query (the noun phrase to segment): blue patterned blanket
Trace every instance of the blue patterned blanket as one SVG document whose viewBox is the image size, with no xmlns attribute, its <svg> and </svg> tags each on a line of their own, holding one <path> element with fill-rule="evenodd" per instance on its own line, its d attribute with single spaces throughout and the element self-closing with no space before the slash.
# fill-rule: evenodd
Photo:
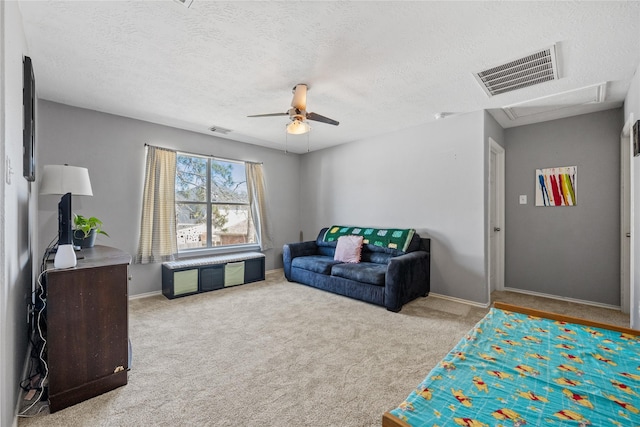
<svg viewBox="0 0 640 427">
<path fill-rule="evenodd" d="M 389 412 L 412 426 L 438 427 L 459 426 L 475 427 L 548 426 L 552 427 L 609 426 L 640 427 L 640 340 L 638 336 L 592 327 L 558 321 L 492 308 L 485 318 L 473 328 L 410 395 L 400 406 Z"/>
</svg>

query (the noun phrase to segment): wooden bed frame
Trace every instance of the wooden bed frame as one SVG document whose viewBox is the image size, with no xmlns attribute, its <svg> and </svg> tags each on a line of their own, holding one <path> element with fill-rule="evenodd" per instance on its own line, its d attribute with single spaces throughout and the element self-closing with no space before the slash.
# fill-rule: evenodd
<svg viewBox="0 0 640 427">
<path fill-rule="evenodd" d="M 571 323 L 611 330 L 638 336 L 640 331 L 629 328 L 614 325 L 565 315 L 508 304 L 497 302 L 493 304 L 494 308 L 545 318 Z M 382 427 L 411 427 L 411 425 L 399 419 L 387 411 L 382 415 Z"/>
</svg>

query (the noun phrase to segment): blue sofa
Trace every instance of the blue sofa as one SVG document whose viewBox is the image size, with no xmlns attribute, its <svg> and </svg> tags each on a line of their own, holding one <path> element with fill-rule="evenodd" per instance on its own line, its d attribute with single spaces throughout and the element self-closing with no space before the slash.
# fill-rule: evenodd
<svg viewBox="0 0 640 427">
<path fill-rule="evenodd" d="M 323 228 L 315 241 L 285 244 L 283 248 L 284 273 L 287 280 L 292 281 L 385 307 L 392 312 L 399 312 L 404 304 L 421 296 L 427 296 L 430 289 L 430 239 L 421 238 L 418 234 L 414 234 L 406 251 L 376 246 L 368 244 L 362 246 L 361 263 L 345 263 L 334 260 L 336 241 L 328 242 L 324 241 L 324 236 L 328 228 Z"/>
</svg>

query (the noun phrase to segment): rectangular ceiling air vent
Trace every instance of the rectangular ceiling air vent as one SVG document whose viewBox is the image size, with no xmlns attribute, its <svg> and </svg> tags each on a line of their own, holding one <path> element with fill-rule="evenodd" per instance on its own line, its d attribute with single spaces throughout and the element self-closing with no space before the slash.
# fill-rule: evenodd
<svg viewBox="0 0 640 427">
<path fill-rule="evenodd" d="M 208 129 L 212 132 L 215 132 L 225 134 L 227 134 L 231 132 L 231 130 L 218 126 L 213 126 Z"/>
<path fill-rule="evenodd" d="M 492 96 L 531 86 L 544 82 L 558 79 L 557 63 L 555 45 L 550 47 L 504 64 L 493 67 L 473 75 L 488 96 Z"/>
</svg>

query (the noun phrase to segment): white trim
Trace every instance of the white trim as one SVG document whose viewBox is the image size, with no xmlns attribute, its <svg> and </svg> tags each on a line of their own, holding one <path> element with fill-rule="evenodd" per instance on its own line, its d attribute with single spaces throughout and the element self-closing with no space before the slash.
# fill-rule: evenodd
<svg viewBox="0 0 640 427">
<path fill-rule="evenodd" d="M 156 290 L 158 291 L 153 291 L 140 294 L 130 295 L 128 299 L 129 299 L 129 301 L 133 300 L 146 298 L 155 296 L 162 295 L 162 291 L 160 290 Z M 268 270 L 265 273 L 265 279 L 266 281 L 266 276 L 274 274 L 283 274 L 283 268 L 276 268 L 278 269 Z"/>
<path fill-rule="evenodd" d="M 464 304 L 469 305 L 476 307 L 483 308 L 488 308 L 492 303 L 480 303 L 473 301 L 463 299 L 449 296 L 430 292 L 428 296 L 436 298 Z"/>
<path fill-rule="evenodd" d="M 130 295 L 129 297 L 129 301 L 139 299 L 156 296 L 158 295 L 162 295 L 162 291 L 158 289 L 158 291 L 147 292 L 142 294 Z"/>
<path fill-rule="evenodd" d="M 495 168 L 496 194 L 497 211 L 496 214 L 496 226 L 502 230 L 493 238 L 497 240 L 497 255 L 495 276 L 496 282 L 496 290 L 500 291 L 504 290 L 504 278 L 505 228 L 505 149 L 496 142 L 493 138 L 489 137 L 489 147 L 490 151 L 488 161 L 490 170 L 491 162 L 490 156 L 492 152 L 496 155 L 494 167 Z M 491 285 L 490 280 L 493 261 L 491 258 L 491 247 L 489 243 L 491 239 L 486 238 L 487 262 L 487 272 L 486 277 L 487 285 L 488 301 L 491 301 Z M 493 208 L 491 205 L 491 187 L 490 183 L 487 185 L 489 193 L 487 199 L 488 210 L 487 213 L 487 237 L 494 231 L 491 228 L 491 218 L 493 214 Z M 490 181 L 491 169 L 487 175 L 487 180 Z"/>
<path fill-rule="evenodd" d="M 0 306 L 3 310 L 2 318 L 6 318 L 4 310 L 9 302 L 9 291 L 11 287 L 8 283 L 8 272 L 12 266 L 7 265 L 5 230 L 6 226 L 5 185 L 5 174 L 6 150 L 5 146 L 7 137 L 5 117 L 7 113 L 5 87 L 7 82 L 5 52 L 6 37 L 9 32 L 6 28 L 5 1 L 0 1 L 0 35 L 2 39 L 0 43 L 0 140 L 0 174 L 2 178 L 0 190 Z M 10 390 L 17 385 L 4 384 L 10 376 L 8 372 L 8 364 L 4 359 L 8 346 L 6 330 L 11 327 L 17 330 L 17 326 L 12 323 L 2 321 L 0 325 L 0 358 L 4 362 L 0 368 L 0 423 L 5 417 L 9 418 L 8 414 L 4 414 L 4 410 L 10 410 L 12 399 L 16 399 L 19 406 L 20 395 L 18 391 L 17 397 Z M 13 413 L 12 427 L 17 427 L 18 423 L 17 412 L 18 405 Z M 15 338 L 11 344 L 12 348 L 16 346 Z"/>
<path fill-rule="evenodd" d="M 621 256 L 620 265 L 620 299 L 621 309 L 623 313 L 630 313 L 630 309 L 631 305 L 630 301 L 632 274 L 632 268 L 633 260 L 632 256 L 633 236 L 631 233 L 633 226 L 631 215 L 633 210 L 632 202 L 633 198 L 633 178 L 632 174 L 633 166 L 633 113 L 631 113 L 620 134 L 620 155 L 621 159 L 620 172 L 620 187 L 621 191 L 620 198 L 620 252 Z M 630 237 L 626 237 L 628 232 Z"/>
<path fill-rule="evenodd" d="M 562 301 L 575 303 L 597 307 L 602 308 L 610 309 L 620 311 L 620 306 L 616 306 L 612 305 L 589 301 L 585 300 L 577 299 L 542 293 L 532 291 L 513 288 L 505 287 L 503 291 L 506 291 L 534 296 L 551 299 Z"/>
<path fill-rule="evenodd" d="M 25 358 L 24 358 L 22 374 L 20 377 L 21 381 L 28 378 L 31 359 L 31 355 L 33 347 L 31 338 L 27 346 L 27 350 Z M 19 385 L 18 390 L 18 398 L 16 403 L 16 407 L 14 413 L 15 414 L 14 421 L 12 427 L 18 427 L 18 420 L 20 417 L 16 414 L 20 413 L 21 406 L 24 402 L 23 401 L 23 390 Z M 36 396 L 33 397 L 36 398 Z"/>
<path fill-rule="evenodd" d="M 635 231 L 635 207 L 637 202 L 635 199 L 635 167 L 636 161 L 632 154 L 629 166 L 630 197 L 629 201 L 630 211 L 630 226 L 629 231 L 631 234 L 629 253 L 630 264 L 629 265 L 629 273 L 630 287 L 629 294 L 630 316 L 630 327 L 636 329 L 640 328 L 640 308 L 638 299 L 640 295 L 636 295 L 637 289 L 635 279 L 636 274 L 635 271 L 636 242 Z M 632 111 L 629 116 L 630 123 L 635 123 L 634 113 Z M 633 131 L 629 132 L 634 139 Z"/>
</svg>

